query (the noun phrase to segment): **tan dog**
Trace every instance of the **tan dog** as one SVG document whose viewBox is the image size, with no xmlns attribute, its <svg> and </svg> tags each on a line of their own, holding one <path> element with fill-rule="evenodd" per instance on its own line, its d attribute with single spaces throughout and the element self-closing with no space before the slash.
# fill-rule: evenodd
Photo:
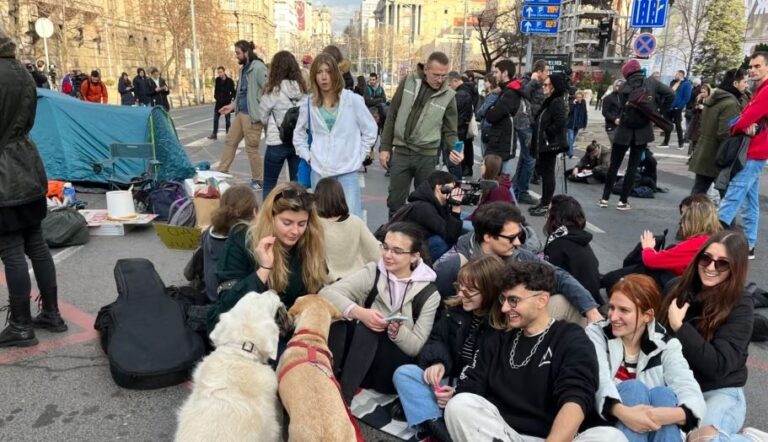
<svg viewBox="0 0 768 442">
<path fill-rule="evenodd" d="M 279 382 L 278 392 L 284 406 L 290 417 L 289 442 L 357 442 L 356 430 L 347 413 L 346 406 L 339 390 L 333 379 L 332 362 L 327 344 L 330 325 L 333 321 L 341 319 L 341 313 L 329 302 L 318 295 L 307 295 L 298 299 L 289 311 L 294 320 L 296 331 L 287 348 L 281 356 L 277 370 Z"/>
</svg>

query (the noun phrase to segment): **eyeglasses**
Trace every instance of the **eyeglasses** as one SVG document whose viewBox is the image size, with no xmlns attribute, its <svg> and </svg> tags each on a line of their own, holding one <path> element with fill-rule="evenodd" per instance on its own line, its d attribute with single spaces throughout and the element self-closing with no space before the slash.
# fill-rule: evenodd
<svg viewBox="0 0 768 442">
<path fill-rule="evenodd" d="M 720 273 L 730 270 L 730 262 L 725 259 L 715 259 L 707 253 L 705 253 L 700 256 L 698 261 L 698 265 L 703 268 L 709 268 L 710 264 L 714 262 L 714 266 L 716 271 Z"/>
<path fill-rule="evenodd" d="M 471 291 L 462 285 L 457 282 L 452 284 L 457 294 L 467 299 L 472 299 L 482 294 L 478 290 Z"/>
<path fill-rule="evenodd" d="M 542 295 L 545 292 L 541 291 L 543 292 L 538 292 L 528 297 L 521 298 L 514 296 L 507 297 L 502 294 L 498 295 L 498 300 L 501 306 L 503 307 L 505 303 L 509 305 L 510 308 L 516 308 L 519 303 L 532 298 Z"/>
<path fill-rule="evenodd" d="M 315 201 L 315 195 L 310 193 L 303 189 L 299 190 L 299 189 L 290 188 L 284 190 L 275 196 L 274 202 L 283 199 L 292 203 L 297 206 L 301 206 L 301 208 L 308 209 L 312 208 Z"/>
<path fill-rule="evenodd" d="M 518 239 L 522 245 L 524 242 L 525 244 L 526 238 L 525 230 L 521 228 L 521 230 L 517 233 L 513 235 L 504 235 L 500 234 L 496 235 L 497 239 L 499 237 L 508 240 L 510 244 L 513 244 L 516 239 Z"/>
<path fill-rule="evenodd" d="M 383 253 L 391 252 L 396 255 L 400 256 L 405 255 L 417 253 L 413 251 L 407 251 L 397 247 L 391 247 L 384 243 L 380 243 L 379 245 Z"/>
</svg>

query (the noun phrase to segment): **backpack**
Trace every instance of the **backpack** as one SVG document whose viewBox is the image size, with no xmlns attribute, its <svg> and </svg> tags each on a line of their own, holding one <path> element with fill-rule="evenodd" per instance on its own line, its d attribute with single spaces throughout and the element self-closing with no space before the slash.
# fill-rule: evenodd
<svg viewBox="0 0 768 442">
<path fill-rule="evenodd" d="M 389 220 L 388 222 L 380 226 L 374 233 L 374 237 L 381 242 L 383 242 L 385 238 L 387 229 L 391 224 L 396 222 L 403 221 L 408 217 L 414 205 L 413 203 L 409 203 L 396 211 Z"/>
<path fill-rule="evenodd" d="M 157 220 L 170 220 L 169 211 L 174 202 L 187 196 L 186 191 L 183 184 L 175 181 L 168 181 L 159 185 L 158 188 L 150 192 L 148 197 L 149 203 L 149 207 L 153 213 L 158 215 Z"/>
<path fill-rule="evenodd" d="M 281 141 L 286 145 L 293 146 L 293 134 L 297 124 L 300 110 L 298 106 L 294 106 L 289 108 L 284 115 L 283 119 L 279 126 L 279 133 Z M 292 104 L 296 104 L 295 100 L 289 98 Z"/>
<path fill-rule="evenodd" d="M 165 285 L 150 261 L 141 258 L 117 260 L 114 271 L 118 295 L 116 301 L 101 308 L 93 327 L 100 332 L 100 344 L 108 357 L 111 375 L 117 385 L 130 389 L 155 389 L 179 384 L 186 381 L 195 365 L 204 355 L 205 347 L 202 338 L 188 327 L 183 306 L 167 295 Z"/>
<path fill-rule="evenodd" d="M 44 238 L 49 247 L 53 248 L 79 245 L 87 243 L 90 237 L 86 220 L 78 211 L 73 208 L 67 207 L 63 207 L 51 210 L 41 224 Z"/>
<path fill-rule="evenodd" d="M 189 227 L 195 227 L 196 223 L 196 216 L 193 198 L 187 197 L 183 197 L 173 202 L 169 209 L 168 222 L 169 225 Z"/>
<path fill-rule="evenodd" d="M 624 104 L 620 118 L 620 125 L 632 129 L 641 129 L 650 123 L 654 124 L 662 130 L 668 132 L 674 128 L 673 124 L 658 113 L 655 97 L 651 94 L 646 86 L 645 81 L 641 87 L 630 90 L 627 100 Z"/>
<path fill-rule="evenodd" d="M 418 319 L 419 317 L 424 305 L 433 292 L 437 292 L 437 287 L 432 283 L 430 283 L 416 294 L 414 298 L 413 298 L 412 313 L 414 324 Z M 381 271 L 376 267 L 376 274 L 373 286 L 371 290 L 368 294 L 364 303 L 364 308 L 370 309 L 379 293 L 377 287 Z"/>
</svg>

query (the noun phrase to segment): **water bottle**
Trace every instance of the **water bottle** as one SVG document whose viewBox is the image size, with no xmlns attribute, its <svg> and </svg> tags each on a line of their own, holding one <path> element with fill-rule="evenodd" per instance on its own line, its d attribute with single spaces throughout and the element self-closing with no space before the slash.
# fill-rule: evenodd
<svg viewBox="0 0 768 442">
<path fill-rule="evenodd" d="M 72 206 L 76 204 L 76 191 L 71 183 L 67 182 L 64 186 L 63 193 L 63 204 L 66 206 Z"/>
</svg>

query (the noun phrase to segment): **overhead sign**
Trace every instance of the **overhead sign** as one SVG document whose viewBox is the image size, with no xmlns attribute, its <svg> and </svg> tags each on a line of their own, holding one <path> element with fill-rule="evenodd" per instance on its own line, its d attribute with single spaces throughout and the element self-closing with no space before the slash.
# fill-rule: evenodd
<svg viewBox="0 0 768 442">
<path fill-rule="evenodd" d="M 529 34 L 557 34 L 558 30 L 558 20 L 525 20 L 521 20 L 521 32 Z"/>
<path fill-rule="evenodd" d="M 560 5 L 535 4 L 526 4 L 523 8 L 523 19 L 541 19 L 545 20 L 556 19 L 560 17 Z"/>
<path fill-rule="evenodd" d="M 633 48 L 634 52 L 637 57 L 646 58 L 652 55 L 656 48 L 656 38 L 652 34 L 648 33 L 642 33 L 634 40 L 633 44 Z"/>
<path fill-rule="evenodd" d="M 668 0 L 634 0 L 632 7 L 632 13 L 630 21 L 630 27 L 637 28 L 664 28 L 666 24 L 666 19 L 668 12 Z"/>
<path fill-rule="evenodd" d="M 524 4 L 526 5 L 531 4 L 538 4 L 555 5 L 559 5 L 561 4 L 561 0 L 524 0 Z"/>
<path fill-rule="evenodd" d="M 571 64 L 571 54 L 534 54 L 532 59 L 534 62 L 540 60 L 545 60 L 549 67 L 551 73 L 561 73 L 561 74 L 565 72 L 565 68 Z"/>
</svg>

